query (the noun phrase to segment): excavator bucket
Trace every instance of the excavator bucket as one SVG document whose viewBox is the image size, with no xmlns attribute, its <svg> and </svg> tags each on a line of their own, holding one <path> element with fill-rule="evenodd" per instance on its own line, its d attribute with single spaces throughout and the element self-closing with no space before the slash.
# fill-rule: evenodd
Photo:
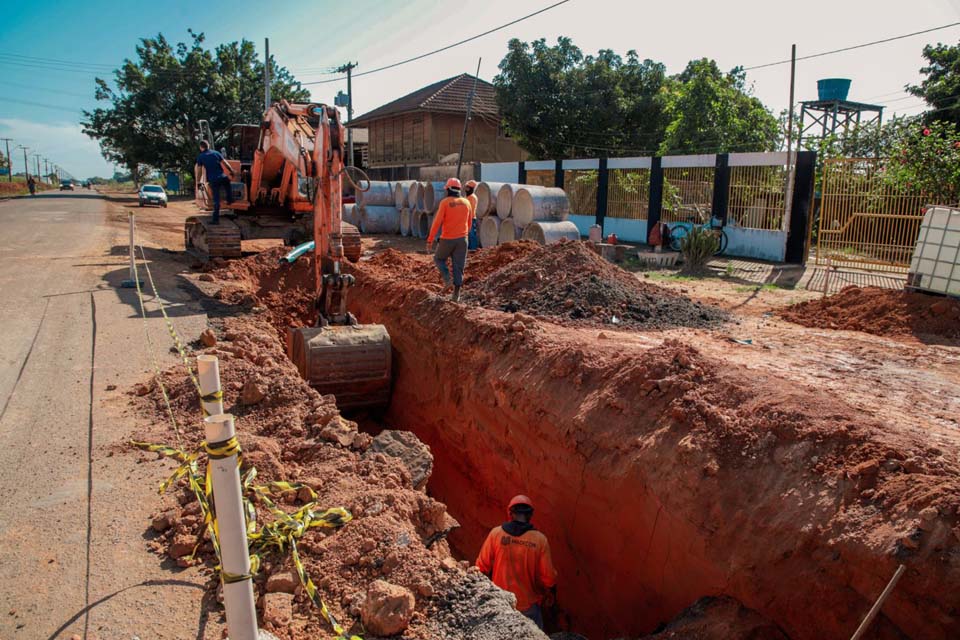
<svg viewBox="0 0 960 640">
<path fill-rule="evenodd" d="M 321 394 L 334 394 L 339 409 L 384 406 L 389 402 L 391 382 L 391 346 L 390 337 L 384 325 L 370 324 L 303 328 L 289 328 L 288 333 L 288 355 L 297 367 L 302 377 Z"/>
</svg>

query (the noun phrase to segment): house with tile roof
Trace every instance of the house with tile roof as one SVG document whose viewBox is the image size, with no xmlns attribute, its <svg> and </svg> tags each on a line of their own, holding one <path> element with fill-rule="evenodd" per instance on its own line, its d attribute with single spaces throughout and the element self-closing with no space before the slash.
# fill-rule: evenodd
<svg viewBox="0 0 960 640">
<path fill-rule="evenodd" d="M 467 73 L 429 85 L 355 118 L 348 126 L 368 129 L 369 141 L 366 159 L 367 167 L 374 179 L 392 179 L 416 177 L 419 167 L 437 165 L 443 159 L 459 152 L 468 99 L 476 78 Z M 528 154 L 504 134 L 496 101 L 494 85 L 478 79 L 472 109 L 472 116 L 464 149 L 464 163 L 511 161 L 525 160 Z"/>
</svg>

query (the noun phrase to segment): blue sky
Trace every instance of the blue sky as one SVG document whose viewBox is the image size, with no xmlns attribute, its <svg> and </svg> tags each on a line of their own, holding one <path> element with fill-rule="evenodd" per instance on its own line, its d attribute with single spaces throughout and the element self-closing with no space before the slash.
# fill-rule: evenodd
<svg viewBox="0 0 960 640">
<path fill-rule="evenodd" d="M 102 0 L 7 1 L 0 30 L 0 137 L 10 137 L 64 166 L 76 176 L 109 175 L 113 170 L 100 156 L 97 144 L 79 133 L 80 110 L 93 107 L 93 77 L 106 76 L 125 58 L 133 56 L 138 39 L 162 32 L 172 41 L 188 40 L 187 27 L 205 33 L 210 46 L 247 37 L 260 47 L 267 36 L 276 59 L 304 82 L 330 79 L 325 70 L 350 60 L 360 63 L 357 72 L 404 59 L 482 32 L 548 5 L 552 0 L 446 0 L 362 0 L 289 4 L 235 0 L 229 4 L 204 2 L 120 3 Z M 482 56 L 481 77 L 492 80 L 510 38 L 553 40 L 566 34 L 588 54 L 607 47 L 623 54 L 629 49 L 667 64 L 669 72 L 679 72 L 690 58 L 715 57 L 723 68 L 761 64 L 789 57 L 790 43 L 797 43 L 800 56 L 960 21 L 960 0 L 806 0 L 800 3 L 765 0 L 650 2 L 643 0 L 572 0 L 558 8 L 445 53 L 354 80 L 354 105 L 358 115 L 426 84 L 474 69 Z M 797 100 L 814 98 L 816 78 L 841 76 L 854 79 L 850 98 L 885 104 L 889 112 L 916 113 L 923 109 L 919 100 L 903 93 L 904 84 L 918 82 L 922 46 L 929 42 L 960 42 L 960 26 L 935 33 L 798 63 Z M 788 103 L 788 65 L 752 71 L 747 75 L 757 95 L 776 113 Z M 345 81 L 310 86 L 315 101 L 330 102 Z M 22 171 L 22 161 L 14 154 L 15 171 Z"/>
</svg>

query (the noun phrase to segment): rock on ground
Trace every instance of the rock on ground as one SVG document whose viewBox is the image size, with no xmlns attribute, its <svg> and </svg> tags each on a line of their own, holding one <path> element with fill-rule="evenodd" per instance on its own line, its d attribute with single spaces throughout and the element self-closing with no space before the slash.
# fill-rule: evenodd
<svg viewBox="0 0 960 640">
<path fill-rule="evenodd" d="M 409 624 L 414 611 L 415 599 L 412 593 L 404 587 L 392 584 L 382 580 L 376 580 L 370 584 L 361 611 L 361 618 L 365 629 L 376 636 L 390 636 L 395 635 L 405 630 Z"/>
<path fill-rule="evenodd" d="M 411 431 L 385 430 L 374 438 L 367 454 L 381 453 L 400 459 L 409 471 L 414 488 L 424 490 L 432 472 L 434 459 L 429 447 L 420 441 Z"/>
<path fill-rule="evenodd" d="M 727 640 L 738 638 L 753 640 L 789 640 L 778 626 L 751 609 L 746 608 L 738 601 L 729 597 L 704 597 L 682 612 L 661 631 L 652 635 L 645 636 L 644 640 L 662 640 L 687 638 L 701 640 Z"/>
<path fill-rule="evenodd" d="M 472 640 L 501 640 L 505 638 L 531 640 L 547 640 L 547 636 L 531 621 L 517 612 L 513 595 L 494 586 L 490 580 L 476 572 L 461 573 L 442 595 L 437 610 L 433 612 L 425 628 L 435 638 L 468 638 Z"/>
</svg>

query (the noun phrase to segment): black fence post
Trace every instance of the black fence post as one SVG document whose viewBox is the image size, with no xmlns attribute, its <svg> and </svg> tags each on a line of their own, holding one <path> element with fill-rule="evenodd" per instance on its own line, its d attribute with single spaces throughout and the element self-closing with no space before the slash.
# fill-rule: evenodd
<svg viewBox="0 0 960 640">
<path fill-rule="evenodd" d="M 785 259 L 786 263 L 805 264 L 809 254 L 808 239 L 808 222 L 813 215 L 814 200 L 814 180 L 817 155 L 815 151 L 799 151 L 796 156 L 794 183 Z"/>
<path fill-rule="evenodd" d="M 526 170 L 524 161 L 520 161 L 518 164 L 518 184 L 526 184 Z"/>
<path fill-rule="evenodd" d="M 554 178 L 554 186 L 557 188 L 564 188 L 564 178 L 563 161 L 559 159 L 555 161 Z"/>
<path fill-rule="evenodd" d="M 599 167 L 597 184 L 596 209 L 595 223 L 603 228 L 605 218 L 607 209 L 609 172 L 608 171 L 608 159 L 604 157 L 599 159 Z"/>
<path fill-rule="evenodd" d="M 653 157 L 651 160 L 649 194 L 647 225 L 647 240 L 649 240 L 650 232 L 659 224 L 662 206 L 663 188 L 663 182 L 662 157 Z"/>
<path fill-rule="evenodd" d="M 721 220 L 721 226 L 726 226 L 728 213 L 730 176 L 729 159 L 729 153 L 716 154 L 713 196 L 712 201 L 711 214 L 712 218 Z"/>
</svg>

